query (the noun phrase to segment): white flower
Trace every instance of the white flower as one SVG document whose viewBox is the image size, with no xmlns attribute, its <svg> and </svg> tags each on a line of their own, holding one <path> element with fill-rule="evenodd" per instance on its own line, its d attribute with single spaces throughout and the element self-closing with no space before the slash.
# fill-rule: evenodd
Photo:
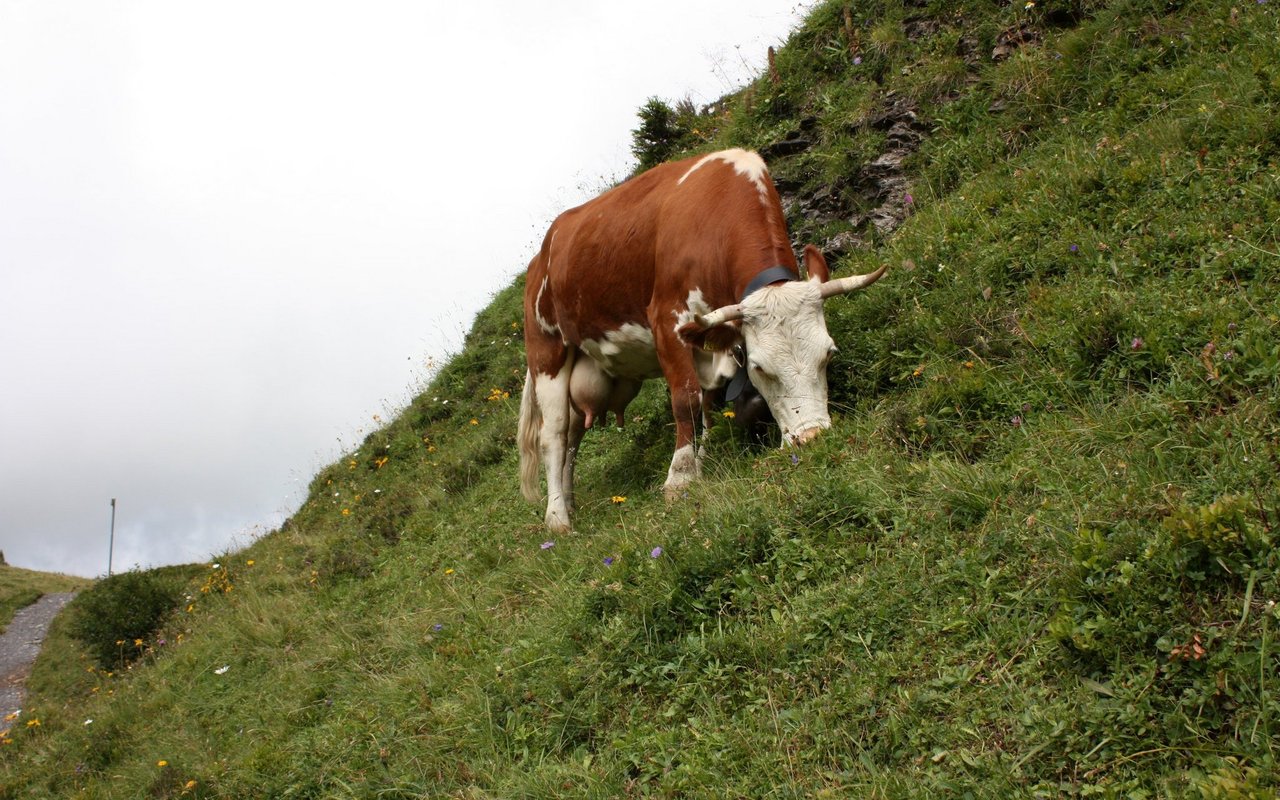
<svg viewBox="0 0 1280 800">
<path fill-rule="evenodd" d="M 83 724 L 87 726 L 93 723 L 95 721 L 94 720 L 90 718 L 91 719 L 86 719 Z"/>
<path fill-rule="evenodd" d="M 211 565 L 211 569 L 219 569 L 220 567 L 220 563 L 214 563 Z"/>
<path fill-rule="evenodd" d="M 218 675 L 222 675 L 226 673 L 230 669 L 229 665 L 225 665 L 220 668 L 214 670 L 214 673 Z"/>
</svg>

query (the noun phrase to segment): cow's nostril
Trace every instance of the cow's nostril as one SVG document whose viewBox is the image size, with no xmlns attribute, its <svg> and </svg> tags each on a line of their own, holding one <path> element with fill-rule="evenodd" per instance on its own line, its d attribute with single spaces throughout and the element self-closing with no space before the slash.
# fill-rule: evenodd
<svg viewBox="0 0 1280 800">
<path fill-rule="evenodd" d="M 793 442 L 796 446 L 804 445 L 814 440 L 820 432 L 820 428 L 814 427 L 800 432 L 794 437 Z"/>
</svg>

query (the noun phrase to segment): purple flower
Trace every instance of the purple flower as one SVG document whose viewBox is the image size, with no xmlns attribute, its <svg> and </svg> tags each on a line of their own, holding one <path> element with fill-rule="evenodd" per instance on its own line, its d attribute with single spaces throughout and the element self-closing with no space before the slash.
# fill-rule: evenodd
<svg viewBox="0 0 1280 800">
<path fill-rule="evenodd" d="M 603 559 L 604 566 L 612 566 L 615 560 L 613 556 L 608 556 Z"/>
<path fill-rule="evenodd" d="M 1226 351 L 1223 355 L 1223 360 L 1232 360 L 1234 357 L 1234 351 Z"/>
<path fill-rule="evenodd" d="M 1079 249 L 1079 245 L 1074 243 L 1070 245 L 1069 250 L 1072 253 L 1078 253 Z"/>
<path fill-rule="evenodd" d="M 661 546 L 657 546 L 652 549 L 650 554 L 651 558 L 656 559 L 660 557 L 663 553 L 663 549 Z"/>
<path fill-rule="evenodd" d="M 856 66 L 862 64 L 862 56 L 855 56 L 852 63 Z"/>
<path fill-rule="evenodd" d="M 1013 427 L 1020 427 L 1022 424 L 1022 418 L 1019 414 L 1019 416 L 1015 416 L 1011 419 L 1011 423 Z"/>
<path fill-rule="evenodd" d="M 798 456 L 794 453 L 790 454 L 791 463 L 797 466 L 800 460 Z"/>
<path fill-rule="evenodd" d="M 555 546 L 555 541 L 545 541 L 540 545 L 541 549 L 545 550 L 550 549 Z"/>
<path fill-rule="evenodd" d="M 910 205 L 914 203 L 914 197 L 909 193 L 904 196 L 904 204 Z"/>
<path fill-rule="evenodd" d="M 1144 340 L 1140 337 L 1134 337 L 1131 342 L 1131 349 L 1136 350 L 1141 349 L 1144 345 Z"/>
<path fill-rule="evenodd" d="M 444 626 L 442 623 L 436 623 L 432 625 L 432 630 L 438 632 L 442 630 Z"/>
</svg>

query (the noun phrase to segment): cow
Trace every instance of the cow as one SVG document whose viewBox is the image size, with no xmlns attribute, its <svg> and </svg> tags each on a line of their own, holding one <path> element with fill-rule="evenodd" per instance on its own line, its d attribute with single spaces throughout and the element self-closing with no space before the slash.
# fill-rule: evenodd
<svg viewBox="0 0 1280 800">
<path fill-rule="evenodd" d="M 556 217 L 528 268 L 524 297 L 527 368 L 518 427 L 521 491 L 530 502 L 539 502 L 539 460 L 545 465 L 547 489 L 546 526 L 556 533 L 570 530 L 575 456 L 585 431 L 614 413 L 618 422 L 646 379 L 662 377 L 668 382 L 676 428 L 675 450 L 663 488 L 669 498 L 678 497 L 699 474 L 701 458 L 694 425 L 704 413 L 703 394 L 724 386 L 743 365 L 780 427 L 783 446 L 805 444 L 828 426 L 826 366 L 836 349 L 823 317 L 823 300 L 872 285 L 885 270 L 831 280 L 824 256 L 811 244 L 802 253 L 808 280 L 800 279 L 779 196 L 763 160 L 754 152 L 732 149 L 659 165 Z"/>
</svg>

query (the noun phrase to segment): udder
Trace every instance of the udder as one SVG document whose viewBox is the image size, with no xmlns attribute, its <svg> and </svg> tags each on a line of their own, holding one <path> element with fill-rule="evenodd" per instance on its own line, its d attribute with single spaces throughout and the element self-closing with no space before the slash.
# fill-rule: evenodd
<svg viewBox="0 0 1280 800">
<path fill-rule="evenodd" d="M 575 363 L 570 380 L 570 397 L 575 410 L 584 417 L 584 426 L 589 429 L 599 420 L 601 424 L 607 424 L 607 413 L 613 412 L 618 426 L 623 427 L 625 408 L 638 393 L 641 387 L 641 381 L 621 378 L 615 378 L 605 373 L 591 357 L 580 353 Z"/>
</svg>

